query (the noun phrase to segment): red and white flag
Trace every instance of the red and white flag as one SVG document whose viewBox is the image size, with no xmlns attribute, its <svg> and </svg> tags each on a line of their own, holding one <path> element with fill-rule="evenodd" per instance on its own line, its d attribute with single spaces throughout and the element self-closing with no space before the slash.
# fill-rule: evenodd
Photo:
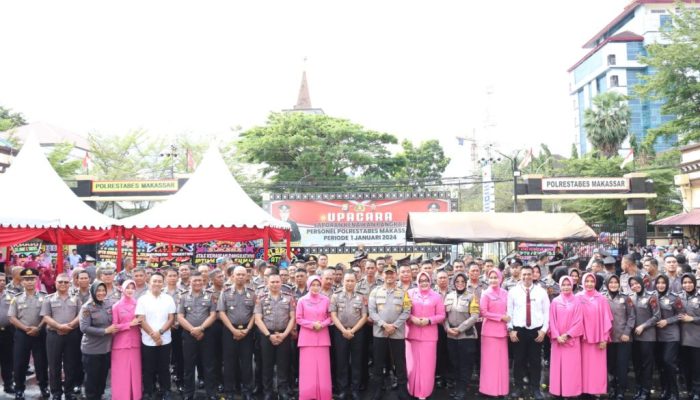
<svg viewBox="0 0 700 400">
<path fill-rule="evenodd" d="M 191 150 L 189 149 L 187 149 L 187 171 L 190 172 L 194 171 L 195 167 L 195 163 L 193 155 Z"/>
<path fill-rule="evenodd" d="M 85 171 L 89 172 L 90 160 L 89 152 L 86 151 L 85 154 L 84 158 L 82 160 L 82 167 Z"/>
<path fill-rule="evenodd" d="M 523 158 L 518 166 L 518 169 L 521 170 L 527 167 L 531 162 L 533 158 L 533 152 L 531 147 L 526 153 L 524 158 Z"/>
<path fill-rule="evenodd" d="M 621 170 L 622 168 L 623 170 L 626 165 L 634 160 L 634 150 L 632 149 L 630 149 L 628 153 L 623 160 L 623 161 L 620 166 Z"/>
</svg>

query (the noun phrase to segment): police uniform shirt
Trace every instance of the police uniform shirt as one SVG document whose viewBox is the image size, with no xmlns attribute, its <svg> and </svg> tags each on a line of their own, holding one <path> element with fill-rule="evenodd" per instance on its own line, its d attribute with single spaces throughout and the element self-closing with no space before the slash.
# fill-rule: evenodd
<svg viewBox="0 0 700 400">
<path fill-rule="evenodd" d="M 683 346 L 700 347 L 700 293 L 696 292 L 691 295 L 684 291 L 679 295 L 684 306 L 684 312 L 693 318 L 693 322 L 681 322 L 681 343 Z"/>
<path fill-rule="evenodd" d="M 617 295 L 613 298 L 608 292 L 605 296 L 610 306 L 613 318 L 612 325 L 611 339 L 613 343 L 617 343 L 621 342 L 621 336 L 625 335 L 632 339 L 635 326 L 636 312 L 633 300 L 630 296 L 618 291 Z"/>
<path fill-rule="evenodd" d="M 6 286 L 6 291 L 8 291 L 12 296 L 16 296 L 24 292 L 24 289 L 21 283 L 21 281 L 19 284 L 15 285 L 14 281 L 10 281 Z"/>
<path fill-rule="evenodd" d="M 133 281 L 133 276 L 131 272 L 130 272 L 125 269 L 116 274 L 115 280 L 118 284 L 120 286 L 127 280 L 132 279 Z"/>
<path fill-rule="evenodd" d="M 41 292 L 35 292 L 34 295 L 29 295 L 25 292 L 24 292 L 14 298 L 9 309 L 8 316 L 15 317 L 26 326 L 37 327 L 41 322 L 42 318 L 40 314 L 41 308 L 45 299 L 45 293 Z"/>
<path fill-rule="evenodd" d="M 280 291 L 289 295 L 294 295 L 294 286 L 287 284 L 282 284 L 280 290 Z"/>
<path fill-rule="evenodd" d="M 220 298 L 223 291 L 217 289 L 213 286 L 212 286 L 205 290 L 205 291 L 211 295 L 211 299 L 215 306 L 218 306 L 218 303 Z"/>
<path fill-rule="evenodd" d="M 255 292 L 249 288 L 245 288 L 241 291 L 236 290 L 235 285 L 223 291 L 218 300 L 216 311 L 225 311 L 227 317 L 233 326 L 237 329 L 245 329 L 252 317 L 255 308 L 256 296 Z"/>
<path fill-rule="evenodd" d="M 400 288 L 390 289 L 383 286 L 374 289 L 369 297 L 369 304 L 368 309 L 370 318 L 374 321 L 373 330 L 373 336 L 383 338 L 387 337 L 385 332 L 382 326 L 387 323 L 395 325 L 397 329 L 389 338 L 392 339 L 404 339 L 405 335 L 405 323 L 409 316 L 411 308 L 411 301 L 406 291 Z"/>
<path fill-rule="evenodd" d="M 134 300 L 137 300 L 146 293 L 147 293 L 149 288 L 147 284 L 140 288 L 135 288 L 134 294 L 133 296 Z"/>
<path fill-rule="evenodd" d="M 293 295 L 297 301 L 306 294 L 308 293 L 308 291 L 305 287 L 303 290 L 301 290 L 297 287 L 295 287 L 293 291 Z"/>
<path fill-rule="evenodd" d="M 644 326 L 643 334 L 634 336 L 634 340 L 650 342 L 656 342 L 656 332 L 655 325 L 660 319 L 660 313 L 657 296 L 653 293 L 645 292 L 640 296 L 636 294 L 632 294 L 631 297 L 635 306 L 636 317 L 635 326 Z"/>
<path fill-rule="evenodd" d="M 342 325 L 349 329 L 353 327 L 359 322 L 362 317 L 368 313 L 364 296 L 358 292 L 348 293 L 343 289 L 337 291 L 332 295 L 329 310 L 331 313 L 335 312 Z"/>
<path fill-rule="evenodd" d="M 104 301 L 98 305 L 91 300 L 81 307 L 80 318 L 80 329 L 83 333 L 81 341 L 81 352 L 85 354 L 105 354 L 111 352 L 112 335 L 105 333 L 105 329 L 112 324 L 112 308 Z"/>
<path fill-rule="evenodd" d="M 663 328 L 656 327 L 657 332 L 656 334 L 658 342 L 671 342 L 680 341 L 680 328 L 678 324 L 680 316 L 683 311 L 683 305 L 681 300 L 677 295 L 667 291 L 665 295 L 659 297 L 660 320 L 667 320 L 667 325 Z"/>
<path fill-rule="evenodd" d="M 276 299 L 268 293 L 258 297 L 254 308 L 254 313 L 260 315 L 264 324 L 270 332 L 284 332 L 290 319 L 290 312 L 295 311 L 295 301 L 293 297 L 289 295 L 280 292 Z"/>
<path fill-rule="evenodd" d="M 63 298 L 57 292 L 50 295 L 48 295 L 43 303 L 40 314 L 42 316 L 48 316 L 55 320 L 58 324 L 66 324 L 74 320 L 79 313 L 81 304 L 77 297 L 68 295 Z M 50 331 L 55 329 L 48 327 Z"/>
<path fill-rule="evenodd" d="M 518 285 L 519 281 L 511 277 L 509 278 L 503 282 L 502 287 L 504 289 L 507 291 L 508 291 Z"/>
<path fill-rule="evenodd" d="M 116 304 L 121 298 L 121 292 L 114 286 L 113 286 L 111 291 L 108 291 L 104 301 L 108 303 L 110 306 Z"/>
<path fill-rule="evenodd" d="M 475 293 L 465 290 L 461 295 L 454 291 L 449 292 L 445 297 L 444 302 L 446 312 L 446 316 L 444 324 L 444 328 L 455 328 L 460 332 L 458 336 L 448 336 L 448 339 L 465 339 L 467 338 L 476 339 L 478 335 L 475 325 L 479 317 L 479 301 Z"/>
<path fill-rule="evenodd" d="M 210 313 L 216 311 L 216 304 L 212 302 L 210 294 L 202 290 L 197 296 L 191 291 L 189 291 L 180 296 L 180 300 L 177 309 L 178 314 L 183 314 L 184 318 L 194 327 L 201 326 L 208 317 L 209 317 Z"/>
<path fill-rule="evenodd" d="M 381 278 L 375 276 L 375 279 L 373 283 L 369 283 L 366 277 L 362 278 L 356 287 L 356 291 L 364 295 L 364 296 L 368 296 L 376 287 L 383 286 L 384 282 Z"/>
<path fill-rule="evenodd" d="M 90 299 L 91 298 L 89 290 L 84 291 L 86 292 L 81 292 L 79 288 L 72 288 L 70 292 L 71 297 L 72 296 L 76 296 L 80 301 L 81 305 L 87 303 Z"/>
<path fill-rule="evenodd" d="M 8 313 L 13 297 L 9 292 L 6 291 L 0 295 L 0 330 L 2 330 L 10 325 Z"/>
<path fill-rule="evenodd" d="M 471 280 L 468 280 L 466 286 L 466 291 L 470 293 L 475 294 L 476 300 L 480 299 L 483 292 L 487 287 L 488 286 L 484 286 L 481 282 L 477 282 L 475 285 Z"/>
</svg>

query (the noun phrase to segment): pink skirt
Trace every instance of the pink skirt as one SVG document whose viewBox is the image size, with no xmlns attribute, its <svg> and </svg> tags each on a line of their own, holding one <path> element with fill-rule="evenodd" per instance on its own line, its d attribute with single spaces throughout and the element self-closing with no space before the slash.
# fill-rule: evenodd
<svg viewBox="0 0 700 400">
<path fill-rule="evenodd" d="M 582 342 L 581 348 L 582 368 L 582 392 L 587 394 L 598 395 L 607 394 L 607 351 L 599 349 L 598 344 L 591 344 Z"/>
<path fill-rule="evenodd" d="M 508 348 L 507 337 L 497 337 L 481 336 L 481 351 L 480 380 L 479 389 L 480 393 L 490 396 L 506 396 L 509 392 L 509 377 Z"/>
<path fill-rule="evenodd" d="M 434 386 L 435 377 L 437 341 L 426 341 L 406 340 L 406 362 L 408 382 L 408 391 L 412 396 L 420 398 L 427 398 L 432 394 Z"/>
<path fill-rule="evenodd" d="M 308 347 L 299 347 L 299 400 L 332 400 L 332 395 L 331 372 L 329 347 L 323 346 Z"/>
<path fill-rule="evenodd" d="M 113 349 L 111 353 L 111 395 L 113 400 L 140 400 L 142 397 L 142 372 L 140 347 L 128 349 Z"/>
</svg>

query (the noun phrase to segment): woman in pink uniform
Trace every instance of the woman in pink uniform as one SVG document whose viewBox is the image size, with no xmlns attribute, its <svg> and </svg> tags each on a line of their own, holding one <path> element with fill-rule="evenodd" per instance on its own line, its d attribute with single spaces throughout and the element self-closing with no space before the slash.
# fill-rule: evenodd
<svg viewBox="0 0 700 400">
<path fill-rule="evenodd" d="M 558 397 L 575 397 L 581 395 L 582 391 L 581 354 L 581 338 L 583 331 L 582 313 L 580 303 L 573 293 L 574 280 L 569 276 L 565 276 L 560 279 L 559 285 L 561 292 L 550 304 L 549 332 L 551 343 L 551 352 L 549 386 L 551 394 Z"/>
<path fill-rule="evenodd" d="M 135 316 L 136 301 L 133 296 L 135 289 L 135 284 L 133 280 L 126 280 L 122 285 L 122 298 L 112 306 L 112 313 L 113 323 L 118 329 L 113 338 L 112 345 L 111 365 L 112 399 L 119 400 L 137 400 L 142 398 L 142 374 L 140 348 L 141 344 L 141 335 L 138 321 Z"/>
<path fill-rule="evenodd" d="M 330 339 L 328 327 L 331 323 L 329 309 L 330 301 L 328 297 L 321 295 L 321 280 L 316 274 L 306 280 L 309 292 L 298 300 L 296 311 L 296 319 L 301 328 L 298 336 L 299 358 L 299 400 L 332 400 L 330 353 Z"/>
<path fill-rule="evenodd" d="M 479 392 L 488 396 L 506 396 L 509 392 L 509 375 L 507 331 L 507 324 L 510 320 L 507 311 L 508 292 L 501 287 L 502 275 L 499 269 L 492 269 L 487 275 L 489 287 L 482 293 L 480 303 L 480 314 L 483 320 L 481 332 L 481 359 Z"/>
<path fill-rule="evenodd" d="M 408 390 L 411 395 L 419 399 L 425 399 L 432 394 L 434 386 L 438 335 L 437 326 L 445 320 L 445 307 L 441 295 L 431 289 L 432 281 L 429 274 L 423 271 L 418 273 L 417 278 L 418 287 L 409 290 L 408 294 L 412 303 L 411 314 L 407 322 L 406 345 L 406 362 L 408 381 Z"/>
<path fill-rule="evenodd" d="M 613 318 L 610 306 L 606 298 L 596 290 L 597 277 L 590 272 L 583 275 L 583 286 L 584 290 L 575 296 L 580 299 L 583 323 L 583 338 L 581 346 L 582 368 L 582 393 L 596 396 L 607 394 L 607 343 L 610 339 Z"/>
</svg>

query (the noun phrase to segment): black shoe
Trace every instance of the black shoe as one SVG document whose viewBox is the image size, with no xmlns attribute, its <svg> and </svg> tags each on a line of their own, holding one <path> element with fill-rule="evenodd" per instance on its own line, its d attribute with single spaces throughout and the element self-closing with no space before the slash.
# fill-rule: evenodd
<svg viewBox="0 0 700 400">
<path fill-rule="evenodd" d="M 224 390 L 224 386 L 223 384 L 219 384 L 217 387 L 217 393 L 223 393 L 225 389 Z"/>
<path fill-rule="evenodd" d="M 9 385 L 4 387 L 4 392 L 8 394 L 14 394 L 15 392 L 13 385 Z"/>
<path fill-rule="evenodd" d="M 198 379 L 196 384 L 197 384 L 198 389 L 204 389 L 205 384 L 203 380 L 202 379 Z"/>
<path fill-rule="evenodd" d="M 532 392 L 533 396 L 535 400 L 542 400 L 544 399 L 543 395 L 541 391 L 538 387 L 533 387 Z"/>
<path fill-rule="evenodd" d="M 242 396 L 242 400 L 254 400 L 255 398 L 250 394 L 243 394 Z"/>
<path fill-rule="evenodd" d="M 258 395 L 262 393 L 263 392 L 262 387 L 263 386 L 255 386 L 252 392 L 253 395 Z"/>
<path fill-rule="evenodd" d="M 281 400 L 290 400 L 290 397 L 288 393 L 286 392 L 279 392 L 278 395 L 278 399 Z"/>
<path fill-rule="evenodd" d="M 15 393 L 15 400 L 25 400 L 24 393 L 19 391 Z"/>
<path fill-rule="evenodd" d="M 162 400 L 172 400 L 172 395 L 170 391 L 166 391 L 163 393 Z"/>
<path fill-rule="evenodd" d="M 178 393 L 181 395 L 184 393 L 184 386 L 183 388 L 182 384 L 177 384 L 176 388 Z"/>
<path fill-rule="evenodd" d="M 80 396 L 82 394 L 82 390 L 81 386 L 75 386 L 73 389 L 73 394 L 77 396 Z"/>
<path fill-rule="evenodd" d="M 51 396 L 52 400 L 62 400 L 62 394 L 55 394 Z"/>
<path fill-rule="evenodd" d="M 45 387 L 40 389 L 41 397 L 45 399 L 49 399 L 51 396 L 51 394 L 48 388 Z M 60 395 L 59 398 L 60 400 Z"/>
<path fill-rule="evenodd" d="M 340 392 L 336 395 L 332 397 L 335 399 L 338 400 L 346 400 L 347 398 L 347 393 L 345 392 Z"/>
<path fill-rule="evenodd" d="M 614 398 L 614 400 L 625 400 L 625 398 L 624 393 L 617 393 Z M 698 399 L 699 400 L 700 400 L 700 398 Z"/>
<path fill-rule="evenodd" d="M 26 371 L 25 375 L 28 376 L 34 375 L 35 371 L 30 367 L 28 367 Z"/>
<path fill-rule="evenodd" d="M 692 399 L 690 400 L 700 400 L 700 395 L 696 394 L 694 394 L 693 396 L 692 394 Z"/>
<path fill-rule="evenodd" d="M 515 388 L 510 394 L 510 397 L 514 399 L 520 398 L 521 396 L 521 391 L 519 388 Z"/>
</svg>

